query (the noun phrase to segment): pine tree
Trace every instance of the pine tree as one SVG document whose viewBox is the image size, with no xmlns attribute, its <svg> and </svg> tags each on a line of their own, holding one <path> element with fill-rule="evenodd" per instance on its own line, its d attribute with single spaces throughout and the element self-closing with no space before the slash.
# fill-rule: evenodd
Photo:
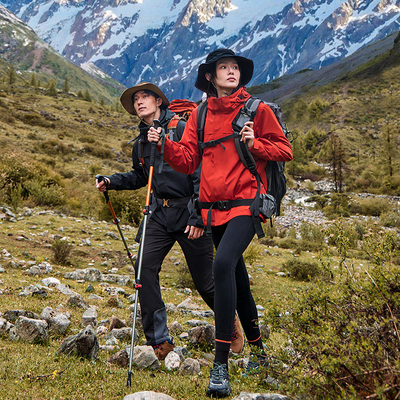
<svg viewBox="0 0 400 400">
<path fill-rule="evenodd" d="M 68 83 L 68 79 L 69 78 L 65 77 L 63 85 L 63 90 L 62 88 L 63 93 L 69 93 L 70 89 L 69 82 Z"/>
<path fill-rule="evenodd" d="M 33 87 L 36 87 L 37 85 L 36 74 L 34 73 L 32 73 L 30 81 L 30 85 Z"/>
<path fill-rule="evenodd" d="M 16 82 L 17 78 L 17 75 L 13 67 L 11 66 L 8 71 L 7 73 L 8 81 L 9 84 L 12 85 Z"/>
<path fill-rule="evenodd" d="M 333 133 L 330 137 L 329 146 L 330 153 L 329 158 L 330 165 L 333 176 L 335 187 L 335 192 L 342 192 L 344 172 L 346 168 L 346 157 L 345 152 L 343 148 L 342 142 L 339 136 Z"/>
<path fill-rule="evenodd" d="M 89 89 L 86 89 L 83 95 L 83 99 L 89 102 L 93 101 L 92 100 L 92 99 L 88 90 Z"/>
<path fill-rule="evenodd" d="M 48 90 L 48 95 L 56 97 L 57 95 L 57 91 L 56 82 L 53 78 L 49 83 Z"/>
<path fill-rule="evenodd" d="M 396 155 L 398 147 L 398 144 L 396 144 L 396 138 L 399 134 L 400 129 L 393 124 L 387 124 L 384 129 L 383 134 L 383 160 L 386 165 L 386 171 L 389 176 L 393 178 L 394 170 L 394 160 L 396 159 Z"/>
</svg>

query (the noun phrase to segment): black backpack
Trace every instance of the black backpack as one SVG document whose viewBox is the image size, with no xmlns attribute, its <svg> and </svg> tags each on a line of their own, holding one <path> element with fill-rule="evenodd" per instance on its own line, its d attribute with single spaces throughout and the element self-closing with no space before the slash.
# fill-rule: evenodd
<svg viewBox="0 0 400 400">
<path fill-rule="evenodd" d="M 207 147 L 213 147 L 229 139 L 234 138 L 236 149 L 242 162 L 257 179 L 258 188 L 256 198 L 260 193 L 260 184 L 261 180 L 256 168 L 256 163 L 246 143 L 241 142 L 239 133 L 247 121 L 253 121 L 259 105 L 263 101 L 259 99 L 251 97 L 240 110 L 232 122 L 232 125 L 234 133 L 218 140 L 214 140 L 204 143 L 204 131 L 207 109 L 207 102 L 200 104 L 197 110 L 197 131 L 200 151 Z M 266 168 L 267 184 L 267 194 L 272 196 L 275 200 L 275 209 L 274 214 L 280 216 L 280 208 L 281 202 L 286 192 L 286 177 L 284 172 L 285 162 L 272 161 L 268 161 Z M 272 110 L 286 137 L 288 137 L 290 133 L 283 120 L 282 111 L 279 105 L 275 103 L 263 102 Z M 259 237 L 262 235 L 260 228 L 257 233 Z"/>
</svg>

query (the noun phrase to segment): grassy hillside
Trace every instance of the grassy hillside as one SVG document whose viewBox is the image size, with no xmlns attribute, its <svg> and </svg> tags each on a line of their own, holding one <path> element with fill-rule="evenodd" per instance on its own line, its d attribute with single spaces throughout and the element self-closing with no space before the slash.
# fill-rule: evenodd
<svg viewBox="0 0 400 400">
<path fill-rule="evenodd" d="M 398 149 L 400 138 L 400 119 L 399 115 L 400 83 L 398 77 L 400 73 L 399 36 L 394 42 L 392 49 L 376 57 L 353 70 L 342 75 L 332 83 L 326 85 L 304 87 L 302 92 L 291 97 L 287 95 L 281 104 L 288 125 L 297 139 L 293 143 L 296 157 L 287 170 L 296 178 L 308 178 L 314 181 L 328 176 L 346 191 L 363 191 L 396 195 L 400 195 L 400 156 Z M 259 87 L 254 90 L 264 99 L 268 98 L 269 92 L 265 91 L 260 95 L 263 89 Z M 290 78 L 302 82 L 302 72 Z"/>
<path fill-rule="evenodd" d="M 131 166 L 131 147 L 126 143 L 137 134 L 135 130 L 137 121 L 119 107 L 102 106 L 93 102 L 81 99 L 74 95 L 62 93 L 49 95 L 49 89 L 17 85 L 18 81 L 15 85 L 0 85 L 0 140 L 3 151 L 0 162 L 2 174 L 0 201 L 4 204 L 10 204 L 15 208 L 23 205 L 53 207 L 72 215 L 102 216 L 103 199 L 94 189 L 95 175 L 129 170 Z M 132 209 L 130 213 L 130 222 L 137 221 L 139 210 Z M 128 202 L 137 198 L 138 194 L 121 194 L 120 198 L 125 198 Z M 116 207 L 120 209 L 117 202 Z"/>
<path fill-rule="evenodd" d="M 108 103 L 114 104 L 124 87 L 124 86 L 109 77 L 100 71 L 93 70 L 93 76 L 89 75 L 87 72 L 68 61 L 37 36 L 33 30 L 2 6 L 0 6 L 0 72 L 7 73 L 8 68 L 13 67 L 18 74 L 19 81 L 25 81 L 30 82 L 32 78 L 32 73 L 36 73 L 36 79 L 40 79 L 43 85 L 48 84 L 50 80 L 55 80 L 57 87 L 62 88 L 67 78 L 67 80 L 71 91 L 75 92 L 89 90 L 93 99 L 98 101 L 102 98 Z"/>
</svg>

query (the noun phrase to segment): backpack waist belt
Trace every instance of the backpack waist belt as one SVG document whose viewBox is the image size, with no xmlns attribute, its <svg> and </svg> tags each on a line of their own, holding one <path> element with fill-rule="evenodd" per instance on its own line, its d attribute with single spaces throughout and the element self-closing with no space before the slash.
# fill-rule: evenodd
<svg viewBox="0 0 400 400">
<path fill-rule="evenodd" d="M 253 203 L 254 199 L 242 199 L 230 200 L 210 202 L 201 202 L 196 199 L 194 204 L 196 209 L 208 209 L 207 218 L 207 225 L 206 234 L 207 236 L 211 235 L 211 213 L 212 209 L 217 209 L 223 211 L 229 210 L 234 207 L 243 206 L 249 206 Z"/>
<path fill-rule="evenodd" d="M 186 197 L 182 198 L 167 199 L 161 198 L 156 198 L 157 205 L 161 205 L 162 207 L 171 208 L 186 208 L 188 204 L 191 199 L 191 197 Z"/>
</svg>

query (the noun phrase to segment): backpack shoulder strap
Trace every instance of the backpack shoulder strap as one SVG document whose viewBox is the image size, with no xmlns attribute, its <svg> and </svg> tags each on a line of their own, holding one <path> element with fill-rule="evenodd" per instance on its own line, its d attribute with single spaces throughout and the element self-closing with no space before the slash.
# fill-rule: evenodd
<svg viewBox="0 0 400 400">
<path fill-rule="evenodd" d="M 244 107 L 240 110 L 232 122 L 232 126 L 235 133 L 235 146 L 238 153 L 240 159 L 243 163 L 250 171 L 254 175 L 258 175 L 256 168 L 256 163 L 246 143 L 242 142 L 239 133 L 247 121 L 253 121 L 255 117 L 258 107 L 261 102 L 261 100 L 257 98 L 250 97 L 245 103 Z"/>
<path fill-rule="evenodd" d="M 202 153 L 202 145 L 204 141 L 204 130 L 206 117 L 208 106 L 207 100 L 198 106 L 197 111 L 197 129 L 198 141 L 200 152 L 201 155 Z"/>
</svg>

